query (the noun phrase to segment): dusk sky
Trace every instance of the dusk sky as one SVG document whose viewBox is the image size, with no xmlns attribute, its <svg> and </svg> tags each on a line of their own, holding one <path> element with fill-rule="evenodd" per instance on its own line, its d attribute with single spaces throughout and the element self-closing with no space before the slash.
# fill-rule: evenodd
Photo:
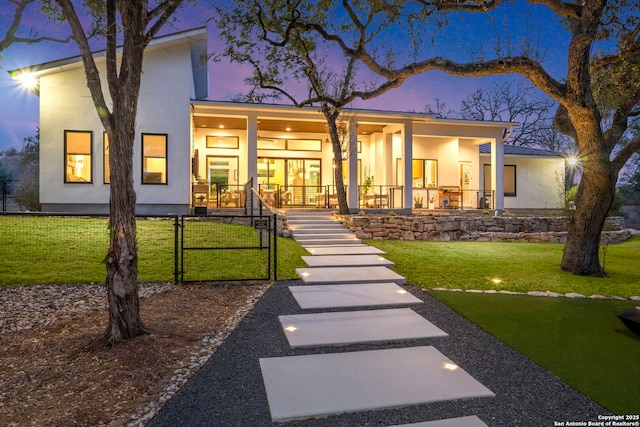
<svg viewBox="0 0 640 427">
<path fill-rule="evenodd" d="M 438 42 L 435 47 L 427 46 L 421 54 L 421 58 L 438 55 L 461 61 L 469 60 L 472 54 L 478 55 L 478 50 L 470 47 L 481 45 L 487 56 L 491 56 L 491 48 L 485 39 L 498 33 L 502 37 L 509 37 L 516 41 L 523 37 L 532 37 L 541 46 L 545 56 L 544 66 L 556 78 L 563 79 L 566 74 L 566 49 L 568 41 L 568 33 L 552 19 L 552 14 L 542 6 L 536 7 L 533 13 L 522 13 L 525 9 L 523 1 L 517 1 L 500 9 L 493 25 L 489 25 L 482 14 L 467 14 L 464 19 L 452 19 L 445 33 L 437 37 Z M 25 137 L 35 134 L 39 119 L 38 108 L 38 97 L 22 88 L 8 76 L 7 71 L 18 68 L 77 55 L 79 51 L 74 42 L 63 44 L 45 42 L 31 45 L 16 43 L 3 53 L 0 72 L 0 91 L 2 98 L 0 105 L 0 152 L 12 147 L 21 150 Z M 461 100 L 480 87 L 489 88 L 493 82 L 517 79 L 524 82 L 520 76 L 511 75 L 488 78 L 455 78 L 440 72 L 430 72 L 410 79 L 400 87 L 372 100 L 356 103 L 354 107 L 400 111 L 423 112 L 426 104 L 434 104 L 434 99 L 438 98 L 450 108 L 458 110 Z M 248 74 L 246 70 L 227 62 L 209 63 L 210 81 L 210 100 L 227 100 L 231 96 L 246 91 L 242 81 Z M 187 5 L 177 15 L 178 20 L 163 32 L 168 33 L 185 30 L 205 25 L 205 19 L 212 15 L 205 2 L 199 2 L 198 6 Z M 65 23 L 57 27 L 32 8 L 28 23 L 38 28 L 40 34 L 53 34 L 60 36 L 69 33 Z M 208 24 L 208 48 L 210 52 L 219 51 L 223 48 L 217 39 L 214 25 Z M 5 34 L 12 8 L 5 3 L 0 8 L 0 33 Z M 397 45 L 403 46 L 400 39 Z"/>
</svg>

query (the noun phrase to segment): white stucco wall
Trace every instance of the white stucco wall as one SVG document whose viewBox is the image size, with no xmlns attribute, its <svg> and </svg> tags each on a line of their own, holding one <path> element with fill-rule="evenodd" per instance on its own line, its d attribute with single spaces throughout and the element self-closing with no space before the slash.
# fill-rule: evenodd
<svg viewBox="0 0 640 427">
<path fill-rule="evenodd" d="M 190 168 L 190 95 L 192 84 L 192 77 L 189 44 L 185 43 L 159 49 L 149 49 L 145 55 L 137 119 L 137 128 L 134 144 L 133 175 L 138 204 L 188 205 L 190 200 L 189 178 Z M 40 157 L 40 199 L 45 208 L 49 204 L 66 204 L 109 205 L 109 185 L 103 183 L 103 127 L 98 117 L 91 97 L 87 87 L 83 67 L 79 67 L 40 77 L 40 118 L 41 134 Z M 88 184 L 64 183 L 64 130 L 93 131 L 92 149 L 93 181 Z M 167 185 L 141 185 L 141 133 L 168 134 L 168 166 Z M 104 63 L 101 59 L 98 63 L 103 81 L 103 92 L 107 94 Z"/>
<path fill-rule="evenodd" d="M 516 197 L 504 197 L 505 208 L 530 209 L 558 209 L 563 207 L 563 200 L 558 193 L 563 185 L 562 177 L 564 176 L 564 162 L 562 158 L 556 157 L 547 158 L 543 157 L 521 157 L 505 156 L 504 165 L 516 165 Z M 481 164 L 490 164 L 490 157 L 482 155 Z"/>
</svg>

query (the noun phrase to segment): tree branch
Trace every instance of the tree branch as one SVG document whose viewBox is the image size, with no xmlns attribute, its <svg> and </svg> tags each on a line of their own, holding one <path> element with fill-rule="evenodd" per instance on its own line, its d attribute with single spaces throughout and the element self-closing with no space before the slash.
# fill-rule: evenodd
<svg viewBox="0 0 640 427">
<path fill-rule="evenodd" d="M 71 35 L 65 39 L 61 39 L 52 37 L 44 36 L 35 37 L 31 38 L 16 36 L 16 34 L 20 26 L 25 9 L 30 4 L 35 2 L 37 0 L 9 0 L 16 5 L 16 10 L 11 23 L 5 34 L 4 38 L 0 42 L 0 51 L 6 50 L 11 44 L 20 43 L 36 43 L 44 41 L 48 41 L 60 43 L 65 43 L 71 39 Z"/>
</svg>

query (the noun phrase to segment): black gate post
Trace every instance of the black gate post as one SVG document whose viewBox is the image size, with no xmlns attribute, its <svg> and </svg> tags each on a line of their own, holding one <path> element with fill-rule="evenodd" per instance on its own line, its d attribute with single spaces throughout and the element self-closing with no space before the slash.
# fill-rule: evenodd
<svg viewBox="0 0 640 427">
<path fill-rule="evenodd" d="M 277 264 L 277 239 L 278 235 L 277 230 L 277 215 L 275 212 L 273 215 L 273 253 L 274 275 L 274 281 L 278 281 Z"/>
<path fill-rule="evenodd" d="M 174 284 L 178 285 L 179 279 L 179 252 L 180 254 L 179 247 L 179 228 L 180 228 L 178 215 L 175 215 L 174 218 Z"/>
</svg>

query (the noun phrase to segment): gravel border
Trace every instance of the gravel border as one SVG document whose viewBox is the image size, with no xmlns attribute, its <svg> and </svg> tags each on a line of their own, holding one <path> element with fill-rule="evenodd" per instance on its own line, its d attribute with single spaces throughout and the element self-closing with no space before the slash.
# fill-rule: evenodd
<svg viewBox="0 0 640 427">
<path fill-rule="evenodd" d="M 293 285 L 302 285 L 302 281 L 282 281 L 272 286 L 254 308 L 235 329 L 208 361 L 159 412 L 150 422 L 148 426 L 292 426 L 387 426 L 474 415 L 479 416 L 488 426 L 553 426 L 555 421 L 562 422 L 575 421 L 580 422 L 597 421 L 599 416 L 612 414 L 522 355 L 414 286 L 403 287 L 425 303 L 410 307 L 448 333 L 450 337 L 320 348 L 290 349 L 277 319 L 278 315 L 303 313 L 286 287 Z M 405 347 L 417 345 L 432 345 L 496 394 L 494 398 L 480 398 L 416 405 L 404 408 L 345 414 L 310 420 L 272 423 L 259 365 L 259 358 Z M 320 311 L 344 311 L 340 310 L 315 310 Z"/>
</svg>

